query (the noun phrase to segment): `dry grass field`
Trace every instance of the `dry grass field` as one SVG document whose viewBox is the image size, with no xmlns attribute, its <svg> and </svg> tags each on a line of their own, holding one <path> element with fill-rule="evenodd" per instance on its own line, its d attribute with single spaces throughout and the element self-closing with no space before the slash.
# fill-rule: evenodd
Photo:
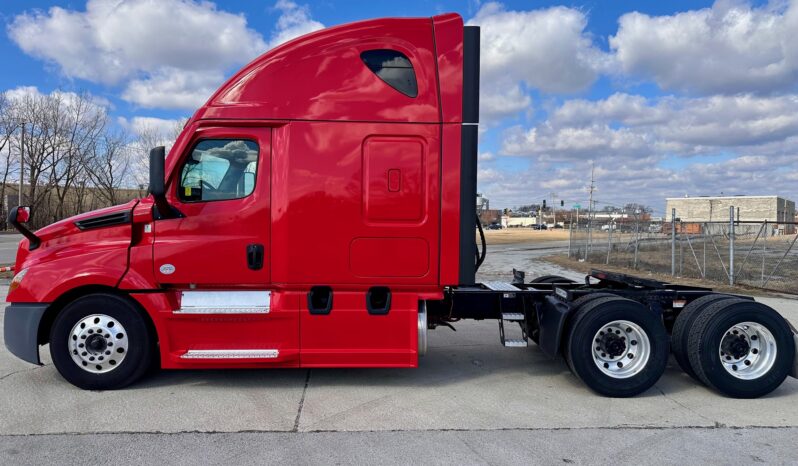
<svg viewBox="0 0 798 466">
<path fill-rule="evenodd" d="M 569 236 L 568 230 L 564 229 L 540 230 L 534 230 L 530 228 L 511 228 L 500 230 L 485 230 L 486 243 L 490 245 L 503 244 L 528 243 L 558 241 L 568 240 Z M 479 244 L 479 235 L 477 231 L 477 240 Z"/>
</svg>

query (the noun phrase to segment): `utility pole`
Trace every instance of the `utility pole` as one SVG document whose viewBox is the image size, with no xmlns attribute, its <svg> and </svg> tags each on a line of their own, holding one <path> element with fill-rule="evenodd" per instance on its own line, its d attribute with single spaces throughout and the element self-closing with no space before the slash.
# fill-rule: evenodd
<svg viewBox="0 0 798 466">
<path fill-rule="evenodd" d="M 593 207 L 593 193 L 595 189 L 594 167 L 594 163 L 591 163 L 591 182 L 589 187 L 588 226 L 588 237 L 587 246 L 585 249 L 585 262 L 588 258 L 588 253 L 592 243 L 592 229 Z"/>
<path fill-rule="evenodd" d="M 557 194 L 553 192 L 550 193 L 552 210 L 554 220 L 553 221 L 554 226 L 556 227 L 557 223 L 556 214 L 556 203 L 555 205 Z"/>
</svg>

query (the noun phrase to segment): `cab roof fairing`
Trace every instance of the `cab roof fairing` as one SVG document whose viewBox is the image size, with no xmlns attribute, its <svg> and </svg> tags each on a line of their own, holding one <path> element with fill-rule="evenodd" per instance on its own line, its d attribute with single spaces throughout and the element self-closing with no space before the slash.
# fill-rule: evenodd
<svg viewBox="0 0 798 466">
<path fill-rule="evenodd" d="M 447 95 L 439 96 L 436 70 L 442 77 L 462 76 L 462 17 L 452 13 L 428 18 L 391 18 L 362 21 L 328 28 L 302 36 L 268 51 L 244 67 L 219 88 L 203 107 L 198 110 L 192 119 L 259 119 L 434 123 L 461 121 L 461 109 L 447 105 Z M 415 98 L 404 95 L 384 82 L 365 65 L 359 56 L 361 52 L 374 49 L 391 49 L 405 54 L 412 62 L 418 84 L 418 94 Z M 443 87 L 461 89 L 461 79 L 456 82 L 446 82 Z M 441 115 L 441 96 L 445 113 Z"/>
</svg>

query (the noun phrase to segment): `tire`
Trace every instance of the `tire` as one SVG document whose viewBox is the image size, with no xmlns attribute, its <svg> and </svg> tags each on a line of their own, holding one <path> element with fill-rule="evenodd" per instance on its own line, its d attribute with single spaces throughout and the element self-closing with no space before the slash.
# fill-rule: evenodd
<svg viewBox="0 0 798 466">
<path fill-rule="evenodd" d="M 530 281 L 530 284 L 542 284 L 565 283 L 576 283 L 575 281 L 558 275 L 545 275 L 536 278 Z"/>
<path fill-rule="evenodd" d="M 566 343 L 565 357 L 571 371 L 593 391 L 608 397 L 630 397 L 644 392 L 656 383 L 664 372 L 669 354 L 669 340 L 660 316 L 635 301 L 615 296 L 590 300 L 576 312 L 569 327 Z M 605 340 L 605 335 L 613 337 L 609 342 L 603 341 L 597 346 L 599 339 Z M 608 327 L 614 331 L 607 332 Z"/>
<path fill-rule="evenodd" d="M 90 390 L 108 390 L 122 388 L 138 380 L 152 364 L 155 345 L 155 340 L 146 323 L 144 317 L 135 305 L 122 297 L 110 294 L 92 294 L 77 299 L 69 304 L 58 314 L 50 331 L 50 351 L 55 367 L 67 381 L 80 388 Z"/>
<path fill-rule="evenodd" d="M 690 302 L 678 315 L 674 323 L 671 336 L 671 348 L 675 359 L 682 370 L 692 378 L 700 383 L 704 383 L 698 377 L 690 364 L 688 354 L 688 334 L 691 327 L 697 317 L 710 305 L 717 302 L 730 299 L 737 299 L 732 296 L 721 294 L 709 294 L 701 297 Z"/>
<path fill-rule="evenodd" d="M 700 380 L 708 386 L 725 395 L 736 398 L 758 398 L 775 390 L 785 379 L 789 373 L 795 357 L 795 342 L 789 325 L 783 317 L 770 307 L 753 301 L 728 300 L 712 304 L 696 318 L 688 335 L 688 354 L 690 363 Z M 726 345 L 734 341 L 741 342 L 740 346 Z M 727 361 L 722 360 L 721 351 Z"/>
</svg>

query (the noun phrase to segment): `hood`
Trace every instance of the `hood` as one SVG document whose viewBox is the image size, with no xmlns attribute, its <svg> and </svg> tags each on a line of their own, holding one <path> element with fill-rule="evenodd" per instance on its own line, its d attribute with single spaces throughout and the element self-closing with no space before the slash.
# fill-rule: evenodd
<svg viewBox="0 0 798 466">
<path fill-rule="evenodd" d="M 40 229 L 34 232 L 41 240 L 41 245 L 33 251 L 29 251 L 29 239 L 23 238 L 20 242 L 15 263 L 18 270 L 31 261 L 36 262 L 49 260 L 67 247 L 75 245 L 81 245 L 90 246 L 99 242 L 118 241 L 123 240 L 129 242 L 132 234 L 132 210 L 138 204 L 139 200 L 133 200 L 124 204 L 96 210 L 70 217 L 54 223 Z"/>
<path fill-rule="evenodd" d="M 35 233 L 44 242 L 50 239 L 77 232 L 119 224 L 129 223 L 132 213 L 132 209 L 140 200 L 132 200 L 127 203 L 100 209 L 73 216 L 59 221 L 39 229 Z M 127 214 L 126 219 L 124 214 Z"/>
</svg>

